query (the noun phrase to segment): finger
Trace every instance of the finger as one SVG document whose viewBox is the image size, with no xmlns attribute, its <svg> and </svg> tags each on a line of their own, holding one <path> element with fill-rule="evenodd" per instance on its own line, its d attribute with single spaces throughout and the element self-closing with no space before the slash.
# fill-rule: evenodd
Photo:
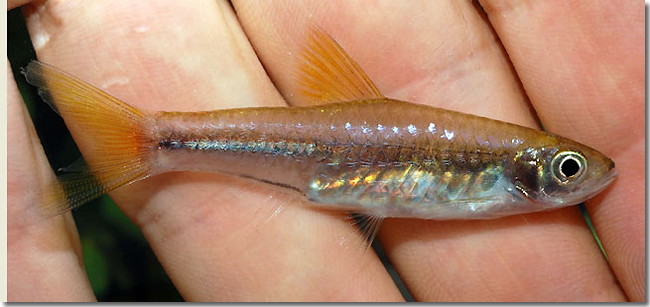
<svg viewBox="0 0 650 307">
<path fill-rule="evenodd" d="M 8 0 L 7 3 L 7 9 L 10 10 L 15 8 L 26 4 L 32 1 L 28 0 Z"/>
<path fill-rule="evenodd" d="M 287 4 L 234 2 L 237 12 L 247 33 L 274 82 L 291 103 L 297 87 L 290 79 L 292 59 L 301 43 L 285 36 L 301 37 L 300 32 L 307 19 L 322 27 L 354 58 L 386 96 L 490 117 L 535 127 L 535 120 L 528 108 L 525 96 L 494 33 L 475 7 L 465 2 L 423 2 L 406 4 L 391 2 L 376 6 L 363 2 L 312 2 L 306 1 Z M 614 280 L 604 261 L 596 252 L 597 248 L 577 208 L 570 208 L 554 212 L 525 215 L 488 221 L 446 222 L 410 220 L 386 220 L 380 236 L 382 244 L 415 298 L 419 300 L 598 300 L 620 298 L 620 292 L 608 291 Z"/>
<path fill-rule="evenodd" d="M 38 210 L 40 204 L 39 191 L 44 189 L 45 184 L 54 178 L 26 109 L 22 102 L 10 68 L 7 74 L 8 85 L 7 128 L 8 141 L 7 178 L 7 201 L 9 205 L 7 209 L 7 276 L 8 280 L 7 291 L 9 301 L 88 301 L 95 300 L 92 290 L 86 276 L 81 258 L 81 248 L 76 228 L 70 214 L 45 220 L 40 218 Z"/>
<path fill-rule="evenodd" d="M 387 97 L 463 111 L 471 110 L 473 114 L 505 120 L 528 126 L 536 126 L 518 81 L 512 78 L 508 61 L 501 54 L 500 46 L 494 43 L 494 37 L 486 37 L 487 29 L 479 33 L 464 37 L 460 36 L 475 28 L 476 20 L 467 20 L 462 7 L 439 2 L 427 4 L 409 5 L 397 3 L 387 4 L 382 7 L 369 7 L 365 1 L 350 3 L 309 1 L 269 4 L 260 4 L 241 1 L 234 1 L 237 12 L 245 30 L 273 80 L 288 101 L 294 104 L 300 103 L 294 94 L 299 88 L 293 78 L 295 74 L 294 63 L 304 42 L 305 30 L 310 22 L 314 22 L 332 36 L 361 67 Z M 421 30 L 428 27 L 434 27 L 425 35 Z M 424 10 L 418 14 L 411 7 Z M 350 12 L 365 12 L 362 16 Z M 399 43 L 395 43 L 395 37 L 399 37 Z"/>
<path fill-rule="evenodd" d="M 349 237 L 347 222 L 296 205 L 293 199 L 246 181 L 210 174 L 174 173 L 154 177 L 110 193 L 117 204 L 139 226 L 184 299 L 196 301 L 221 300 L 396 300 L 399 294 L 391 284 L 380 282 L 388 279 L 373 254 L 365 254 L 360 260 L 357 253 L 347 250 L 341 239 Z M 128 1 L 94 1 L 90 2 L 53 3 L 31 10 L 28 16 L 28 25 L 40 59 L 59 67 L 96 85 L 127 102 L 144 109 L 190 111 L 249 106 L 282 106 L 284 102 L 269 80 L 242 32 L 232 10 L 225 1 L 195 1 L 190 4 L 173 1 L 132 2 Z M 359 266 L 366 268 L 361 279 L 350 280 L 346 275 L 357 270 Z"/>
<path fill-rule="evenodd" d="M 630 3 L 586 3 L 579 1 L 570 1 L 563 4 L 531 1 L 512 2 L 502 1 L 483 1 L 484 6 L 512 61 L 542 121 L 547 129 L 590 145 L 607 154 L 614 160 L 620 176 L 608 192 L 587 203 L 587 207 L 598 234 L 609 257 L 610 264 L 630 300 L 645 300 L 645 246 L 644 155 L 645 151 L 644 116 L 644 19 L 643 6 Z"/>
</svg>

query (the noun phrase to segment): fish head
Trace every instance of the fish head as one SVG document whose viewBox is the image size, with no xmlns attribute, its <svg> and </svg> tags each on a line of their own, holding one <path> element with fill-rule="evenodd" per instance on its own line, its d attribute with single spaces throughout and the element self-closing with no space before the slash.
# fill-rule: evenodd
<svg viewBox="0 0 650 307">
<path fill-rule="evenodd" d="M 583 202 L 601 192 L 614 181 L 618 173 L 612 160 L 603 154 L 592 148 L 560 137 L 555 144 L 538 147 L 529 147 L 517 152 L 512 165 L 509 176 L 518 193 L 522 194 L 536 205 L 540 211 L 575 205 Z"/>
</svg>

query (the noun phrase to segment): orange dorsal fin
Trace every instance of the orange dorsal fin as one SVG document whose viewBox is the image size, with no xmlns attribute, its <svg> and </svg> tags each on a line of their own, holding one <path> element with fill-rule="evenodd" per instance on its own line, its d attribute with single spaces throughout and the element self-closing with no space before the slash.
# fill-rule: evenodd
<svg viewBox="0 0 650 307">
<path fill-rule="evenodd" d="M 360 67 L 344 50 L 338 43 L 318 26 L 310 24 L 305 42 L 300 52 L 296 75 L 297 83 L 300 88 L 298 92 L 305 103 L 310 105 L 384 98 L 375 85 Z"/>
</svg>

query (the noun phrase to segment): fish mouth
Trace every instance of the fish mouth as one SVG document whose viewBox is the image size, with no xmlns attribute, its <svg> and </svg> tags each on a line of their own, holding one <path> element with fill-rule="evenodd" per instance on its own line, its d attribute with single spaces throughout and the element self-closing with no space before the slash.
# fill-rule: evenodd
<svg viewBox="0 0 650 307">
<path fill-rule="evenodd" d="M 588 199 L 598 194 L 604 190 L 612 184 L 617 178 L 619 173 L 618 170 L 610 168 L 610 172 L 605 176 L 596 182 L 595 188 L 585 194 L 589 197 L 586 197 L 583 201 L 583 202 Z M 612 165 L 613 167 L 613 162 Z"/>
<path fill-rule="evenodd" d="M 615 167 L 615 163 L 614 161 L 610 159 L 607 171 L 608 169 L 608 174 L 602 179 L 601 180 L 601 184 L 605 187 L 609 186 L 618 176 L 619 174 L 618 170 Z"/>
<path fill-rule="evenodd" d="M 602 184 L 602 188 L 601 190 L 607 187 L 618 177 L 619 173 L 617 169 L 610 168 L 610 172 L 609 173 L 606 177 L 602 179 L 601 184 Z M 612 163 L 612 168 L 613 166 L 613 161 Z"/>
<path fill-rule="evenodd" d="M 618 171 L 614 169 L 609 172 L 604 176 L 595 180 L 584 182 L 587 184 L 594 184 L 588 188 L 579 189 L 572 191 L 577 194 L 573 197 L 569 197 L 560 200 L 556 199 L 555 206 L 559 205 L 564 206 L 568 206 L 583 203 L 597 195 L 607 188 L 615 181 L 618 176 Z M 558 207 L 548 208 L 553 209 Z"/>
</svg>

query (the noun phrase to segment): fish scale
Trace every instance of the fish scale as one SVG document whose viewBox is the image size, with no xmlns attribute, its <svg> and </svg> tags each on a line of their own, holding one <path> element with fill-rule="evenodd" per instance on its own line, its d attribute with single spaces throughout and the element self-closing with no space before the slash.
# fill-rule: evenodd
<svg viewBox="0 0 650 307">
<path fill-rule="evenodd" d="M 482 219 L 549 210 L 579 203 L 601 191 L 617 177 L 613 161 L 592 148 L 553 134 L 487 118 L 384 97 L 364 72 L 330 36 L 313 26 L 296 60 L 295 82 L 300 87 L 293 98 L 307 106 L 283 108 L 279 107 L 245 108 L 196 112 L 149 112 L 137 109 L 100 90 L 53 67 L 37 62 L 30 63 L 25 72 L 28 82 L 40 87 L 42 95 L 65 119 L 89 166 L 81 175 L 61 175 L 42 202 L 55 214 L 64 212 L 106 192 L 127 184 L 166 172 L 183 171 L 212 172 L 251 179 L 303 195 L 309 204 L 317 207 L 364 213 L 372 217 L 372 227 L 378 227 L 380 219 L 386 217 L 405 217 L 429 219 Z M 375 234 L 375 229 L 364 233 Z"/>
</svg>

